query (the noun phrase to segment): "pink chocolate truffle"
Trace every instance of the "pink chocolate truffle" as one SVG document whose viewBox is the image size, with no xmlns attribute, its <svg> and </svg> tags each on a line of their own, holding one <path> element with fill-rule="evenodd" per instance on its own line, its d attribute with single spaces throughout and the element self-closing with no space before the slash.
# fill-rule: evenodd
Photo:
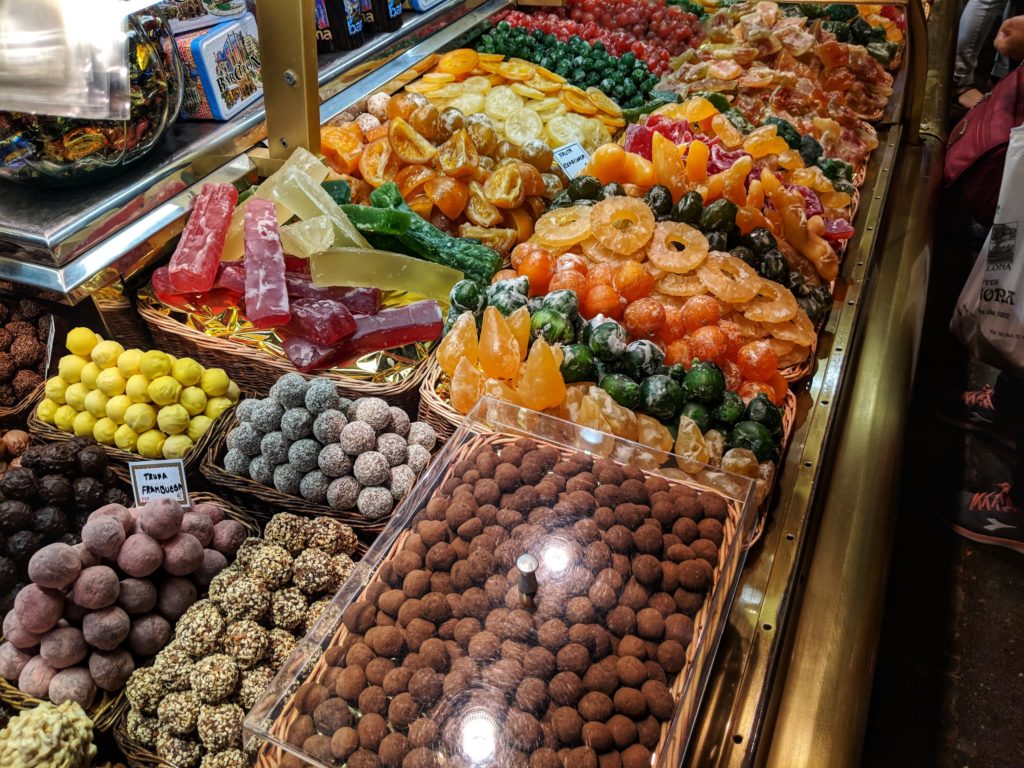
<svg viewBox="0 0 1024 768">
<path fill-rule="evenodd" d="M 48 687 L 48 697 L 51 702 L 58 705 L 66 701 L 74 701 L 84 708 L 88 708 L 96 696 L 96 686 L 88 670 L 84 667 L 74 667 L 59 671 L 51 680 Z"/>
<path fill-rule="evenodd" d="M 163 562 L 163 550 L 157 540 L 145 533 L 135 533 L 127 538 L 117 558 L 117 564 L 127 575 L 138 578 L 144 578 L 155 572 Z"/>
<path fill-rule="evenodd" d="M 0 677 L 10 681 L 17 680 L 25 666 L 32 657 L 9 642 L 0 644 Z"/>
<path fill-rule="evenodd" d="M 20 591 L 15 599 L 14 608 L 18 621 L 22 627 L 30 632 L 41 634 L 54 627 L 62 616 L 65 601 L 63 593 L 50 589 L 45 589 L 34 584 L 29 584 Z"/>
<path fill-rule="evenodd" d="M 88 517 L 90 521 L 98 517 L 109 516 L 118 520 L 122 525 L 126 536 L 135 532 L 136 528 L 136 521 L 129 509 L 120 504 L 106 504 L 99 508 Z"/>
<path fill-rule="evenodd" d="M 193 572 L 201 566 L 203 561 L 203 546 L 195 536 L 187 533 L 180 533 L 163 542 L 163 567 L 170 574 L 176 576 L 184 576 Z"/>
<path fill-rule="evenodd" d="M 134 621 L 131 627 L 128 639 L 128 644 L 132 652 L 140 657 L 153 656 L 167 644 L 171 635 L 171 627 L 168 621 L 161 616 L 154 614 L 150 614 Z"/>
<path fill-rule="evenodd" d="M 130 614 L 137 615 L 147 613 L 153 609 L 157 600 L 157 591 L 155 585 L 148 579 L 127 578 L 120 581 L 120 591 L 117 604 Z"/>
<path fill-rule="evenodd" d="M 16 612 L 12 609 L 6 615 L 3 622 L 3 634 L 6 640 L 7 640 L 16 647 L 23 650 L 30 650 L 36 648 L 39 644 L 41 640 L 41 633 L 36 633 L 30 632 L 23 627 L 18 619 Z"/>
<path fill-rule="evenodd" d="M 86 656 L 88 651 L 82 631 L 74 627 L 66 626 L 56 628 L 47 633 L 42 637 L 40 645 L 40 656 L 52 667 L 56 669 L 65 669 L 81 662 Z"/>
<path fill-rule="evenodd" d="M 197 600 L 198 596 L 195 584 L 190 579 L 179 577 L 169 577 L 159 586 L 156 610 L 169 621 L 175 621 L 182 616 L 187 609 Z"/>
<path fill-rule="evenodd" d="M 96 684 L 100 689 L 110 692 L 115 692 L 123 688 L 135 668 L 133 657 L 127 650 L 120 648 L 109 652 L 95 651 L 90 655 L 88 663 L 89 670 Z"/>
<path fill-rule="evenodd" d="M 60 542 L 50 544 L 42 548 L 32 555 L 28 565 L 28 575 L 31 581 L 43 588 L 64 589 L 71 585 L 78 576 L 82 568 L 82 564 L 77 553 L 73 547 Z"/>
<path fill-rule="evenodd" d="M 117 648 L 128 636 L 131 624 L 130 619 L 123 609 L 116 606 L 112 606 L 93 612 L 84 617 L 82 629 L 86 642 L 93 647 L 100 650 L 111 651 Z"/>
<path fill-rule="evenodd" d="M 199 568 L 192 575 L 193 579 L 202 587 L 207 587 L 215 576 L 219 574 L 227 565 L 227 558 L 221 553 L 212 549 L 203 549 L 203 561 Z"/>
<path fill-rule="evenodd" d="M 118 599 L 120 588 L 120 581 L 116 572 L 107 565 L 99 565 L 84 569 L 74 584 L 71 596 L 76 604 L 86 609 L 95 610 L 105 608 L 114 604 Z"/>
<path fill-rule="evenodd" d="M 101 558 L 93 552 L 83 543 L 81 542 L 72 546 L 80 560 L 81 568 L 87 568 L 101 563 Z"/>
<path fill-rule="evenodd" d="M 202 514 L 210 518 L 211 522 L 215 525 L 225 519 L 225 514 L 223 510 L 219 505 L 209 502 L 204 502 L 193 506 L 192 512 Z"/>
<path fill-rule="evenodd" d="M 235 520 L 226 519 L 214 525 L 214 533 L 211 547 L 228 557 L 233 557 L 243 541 L 247 538 L 248 534 L 243 526 Z"/>
<path fill-rule="evenodd" d="M 182 532 L 190 534 L 198 540 L 203 547 L 207 547 L 212 540 L 214 523 L 209 516 L 200 512 L 192 511 L 184 515 L 182 523 Z"/>
<path fill-rule="evenodd" d="M 32 657 L 25 665 L 18 678 L 17 686 L 22 692 L 40 699 L 44 699 L 48 697 L 50 683 L 57 671 L 46 663 L 40 655 Z"/>
<path fill-rule="evenodd" d="M 173 499 L 161 498 L 150 501 L 141 509 L 140 522 L 142 530 L 155 539 L 163 541 L 170 538 L 181 531 L 183 512 L 179 503 Z"/>
<path fill-rule="evenodd" d="M 99 516 L 90 518 L 83 528 L 82 533 L 82 541 L 89 550 L 104 558 L 115 560 L 126 538 L 125 531 L 120 521 L 115 516 Z"/>
</svg>

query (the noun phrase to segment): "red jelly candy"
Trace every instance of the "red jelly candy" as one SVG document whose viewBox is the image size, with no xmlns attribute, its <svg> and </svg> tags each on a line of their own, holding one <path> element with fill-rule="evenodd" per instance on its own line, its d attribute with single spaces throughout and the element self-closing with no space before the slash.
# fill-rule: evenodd
<svg viewBox="0 0 1024 768">
<path fill-rule="evenodd" d="M 291 334 L 302 337 L 323 345 L 331 345 L 352 334 L 356 327 L 356 321 L 348 308 L 341 302 L 329 299 L 301 299 L 291 303 L 291 319 L 287 326 L 287 330 Z"/>
</svg>

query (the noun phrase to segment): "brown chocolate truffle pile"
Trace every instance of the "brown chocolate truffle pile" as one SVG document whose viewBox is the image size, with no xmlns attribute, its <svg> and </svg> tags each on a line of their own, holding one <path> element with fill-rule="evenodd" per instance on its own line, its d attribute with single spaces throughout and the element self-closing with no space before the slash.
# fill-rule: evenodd
<svg viewBox="0 0 1024 768">
<path fill-rule="evenodd" d="M 546 767 L 615 765 L 629 768 L 647 766 L 677 705 L 671 687 L 685 665 L 695 617 L 712 587 L 729 511 L 723 498 L 642 474 L 640 470 L 580 454 L 567 454 L 524 438 L 497 451 L 485 449 L 454 464 L 399 545 L 341 619 L 347 630 L 343 644 L 326 650 L 324 672 L 301 687 L 292 704 L 305 714 L 314 695 L 318 705 L 306 728 L 289 727 L 286 737 L 295 746 L 329 761 L 401 768 L 438 765 L 438 753 L 460 764 L 468 744 L 494 740 L 494 762 Z M 516 559 L 527 552 L 539 560 L 538 589 L 529 601 L 519 593 Z"/>
</svg>

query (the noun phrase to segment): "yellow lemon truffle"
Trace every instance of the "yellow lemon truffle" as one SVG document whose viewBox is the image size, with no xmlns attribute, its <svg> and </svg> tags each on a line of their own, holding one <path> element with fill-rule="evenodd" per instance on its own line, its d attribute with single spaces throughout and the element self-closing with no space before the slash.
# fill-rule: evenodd
<svg viewBox="0 0 1024 768">
<path fill-rule="evenodd" d="M 150 399 L 156 404 L 160 406 L 164 406 L 176 403 L 180 396 L 183 387 L 172 376 L 160 376 L 152 381 L 147 389 Z"/>
<path fill-rule="evenodd" d="M 241 391 L 237 384 L 234 381 L 230 381 L 227 389 L 225 395 L 233 404 L 237 404 L 241 397 Z"/>
<path fill-rule="evenodd" d="M 82 382 L 69 385 L 65 391 L 65 402 L 77 411 L 84 411 L 84 402 L 89 390 Z"/>
<path fill-rule="evenodd" d="M 206 434 L 213 422 L 210 418 L 204 415 L 197 415 L 190 420 L 187 432 L 188 437 L 196 444 Z"/>
<path fill-rule="evenodd" d="M 209 368 L 202 374 L 201 381 L 201 386 L 204 392 L 209 396 L 213 397 L 225 395 L 229 386 L 230 381 L 225 371 L 220 368 Z"/>
<path fill-rule="evenodd" d="M 114 440 L 116 446 L 122 450 L 132 452 L 136 450 L 138 435 L 132 428 L 125 424 L 118 427 L 115 433 Z"/>
<path fill-rule="evenodd" d="M 96 417 L 84 410 L 76 415 L 73 422 L 73 430 L 75 435 L 83 437 L 92 437 L 94 427 L 97 421 Z"/>
<path fill-rule="evenodd" d="M 113 445 L 115 441 L 115 436 L 118 426 L 110 418 L 104 417 L 96 421 L 92 433 L 93 438 L 100 444 L 109 445 Z"/>
<path fill-rule="evenodd" d="M 171 375 L 184 386 L 191 386 L 199 383 L 203 375 L 204 369 L 200 364 L 191 358 L 186 357 L 175 360 L 172 366 L 172 371 Z"/>
<path fill-rule="evenodd" d="M 86 396 L 84 403 L 86 410 L 98 419 L 106 418 L 106 406 L 110 398 L 99 389 L 90 391 Z"/>
<path fill-rule="evenodd" d="M 116 368 L 119 357 L 125 350 L 121 344 L 112 340 L 104 340 L 96 345 L 91 352 L 91 358 L 101 369 Z"/>
<path fill-rule="evenodd" d="M 51 400 L 59 404 L 63 404 L 66 402 L 65 397 L 66 390 L 68 386 L 67 382 L 58 375 L 47 380 L 44 388 L 46 397 Z"/>
<path fill-rule="evenodd" d="M 212 397 L 208 399 L 206 408 L 204 413 L 209 418 L 214 420 L 226 411 L 231 408 L 233 404 L 225 397 Z"/>
<path fill-rule="evenodd" d="M 163 407 L 158 413 L 157 420 L 158 427 L 168 435 L 184 433 L 187 429 L 190 421 L 190 416 L 183 406 L 176 404 Z"/>
<path fill-rule="evenodd" d="M 126 411 L 131 406 L 132 402 L 127 395 L 118 395 L 108 399 L 105 410 L 105 416 L 111 419 L 118 425 L 123 424 Z"/>
<path fill-rule="evenodd" d="M 151 380 L 167 375 L 171 371 L 172 361 L 168 355 L 158 350 L 149 350 L 143 354 L 139 364 L 139 369 L 141 373 Z"/>
<path fill-rule="evenodd" d="M 77 327 L 68 332 L 66 339 L 66 346 L 69 351 L 82 357 L 88 357 L 93 349 L 98 344 L 98 337 L 91 329 L 83 327 Z"/>
<path fill-rule="evenodd" d="M 138 453 L 147 458 L 154 459 L 162 458 L 162 448 L 166 438 L 163 433 L 156 429 L 152 429 L 139 435 L 136 447 Z"/>
<path fill-rule="evenodd" d="M 74 420 L 78 413 L 72 406 L 64 404 L 58 408 L 54 415 L 54 422 L 55 426 L 64 431 L 68 432 L 72 431 Z"/>
<path fill-rule="evenodd" d="M 106 369 L 102 370 L 96 381 L 96 388 L 105 394 L 110 397 L 125 393 L 126 381 L 124 377 L 116 367 L 111 367 Z"/>
<path fill-rule="evenodd" d="M 80 382 L 82 369 L 90 362 L 86 359 L 77 355 L 66 355 L 61 357 L 58 366 L 58 375 L 69 384 Z"/>
<path fill-rule="evenodd" d="M 148 430 L 152 429 L 156 423 L 156 412 L 152 406 L 148 404 L 137 403 L 132 405 L 126 409 L 124 416 L 124 422 L 140 435 Z"/>
<path fill-rule="evenodd" d="M 162 454 L 165 459 L 181 459 L 193 446 L 193 442 L 186 434 L 176 434 L 168 437 L 164 442 L 162 448 Z"/>
<path fill-rule="evenodd" d="M 90 361 L 81 371 L 81 382 L 89 389 L 95 389 L 98 376 L 101 371 L 100 367 L 95 363 Z"/>
<path fill-rule="evenodd" d="M 49 398 L 44 398 L 37 407 L 36 412 L 36 417 L 45 423 L 50 424 L 55 424 L 55 415 L 57 411 L 61 406 L 55 401 Z M 191 432 L 191 424 L 190 429 Z"/>
<path fill-rule="evenodd" d="M 117 368 L 126 379 L 140 372 L 139 366 L 143 355 L 142 350 L 136 349 L 130 349 L 125 351 L 118 357 L 117 364 Z"/>
<path fill-rule="evenodd" d="M 179 399 L 179 403 L 183 406 L 190 416 L 195 416 L 204 413 L 207 403 L 207 399 L 206 395 L 201 388 L 194 386 L 184 388 Z"/>
<path fill-rule="evenodd" d="M 135 374 L 128 379 L 126 386 L 125 393 L 133 403 L 146 403 L 150 401 L 148 390 L 150 380 L 145 376 L 141 374 Z"/>
</svg>

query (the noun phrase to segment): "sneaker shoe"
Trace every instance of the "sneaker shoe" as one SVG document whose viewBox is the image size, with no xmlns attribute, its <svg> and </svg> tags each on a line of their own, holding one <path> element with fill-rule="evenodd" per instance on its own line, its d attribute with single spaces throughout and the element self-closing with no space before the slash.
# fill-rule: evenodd
<svg viewBox="0 0 1024 768">
<path fill-rule="evenodd" d="M 947 411 L 940 411 L 940 416 L 944 421 L 960 428 L 985 434 L 1001 443 L 1012 450 L 1016 448 L 1016 439 L 1007 427 L 1004 419 L 1000 419 L 994 403 L 994 387 L 985 384 L 980 390 L 969 390 L 961 393 L 959 413 L 951 414 Z"/>
<path fill-rule="evenodd" d="M 952 526 L 957 533 L 973 541 L 1007 548 L 1024 553 L 1024 510 L 1017 506 L 1010 496 L 1010 483 L 999 483 L 996 491 L 973 493 L 962 493 L 960 506 Z"/>
</svg>

